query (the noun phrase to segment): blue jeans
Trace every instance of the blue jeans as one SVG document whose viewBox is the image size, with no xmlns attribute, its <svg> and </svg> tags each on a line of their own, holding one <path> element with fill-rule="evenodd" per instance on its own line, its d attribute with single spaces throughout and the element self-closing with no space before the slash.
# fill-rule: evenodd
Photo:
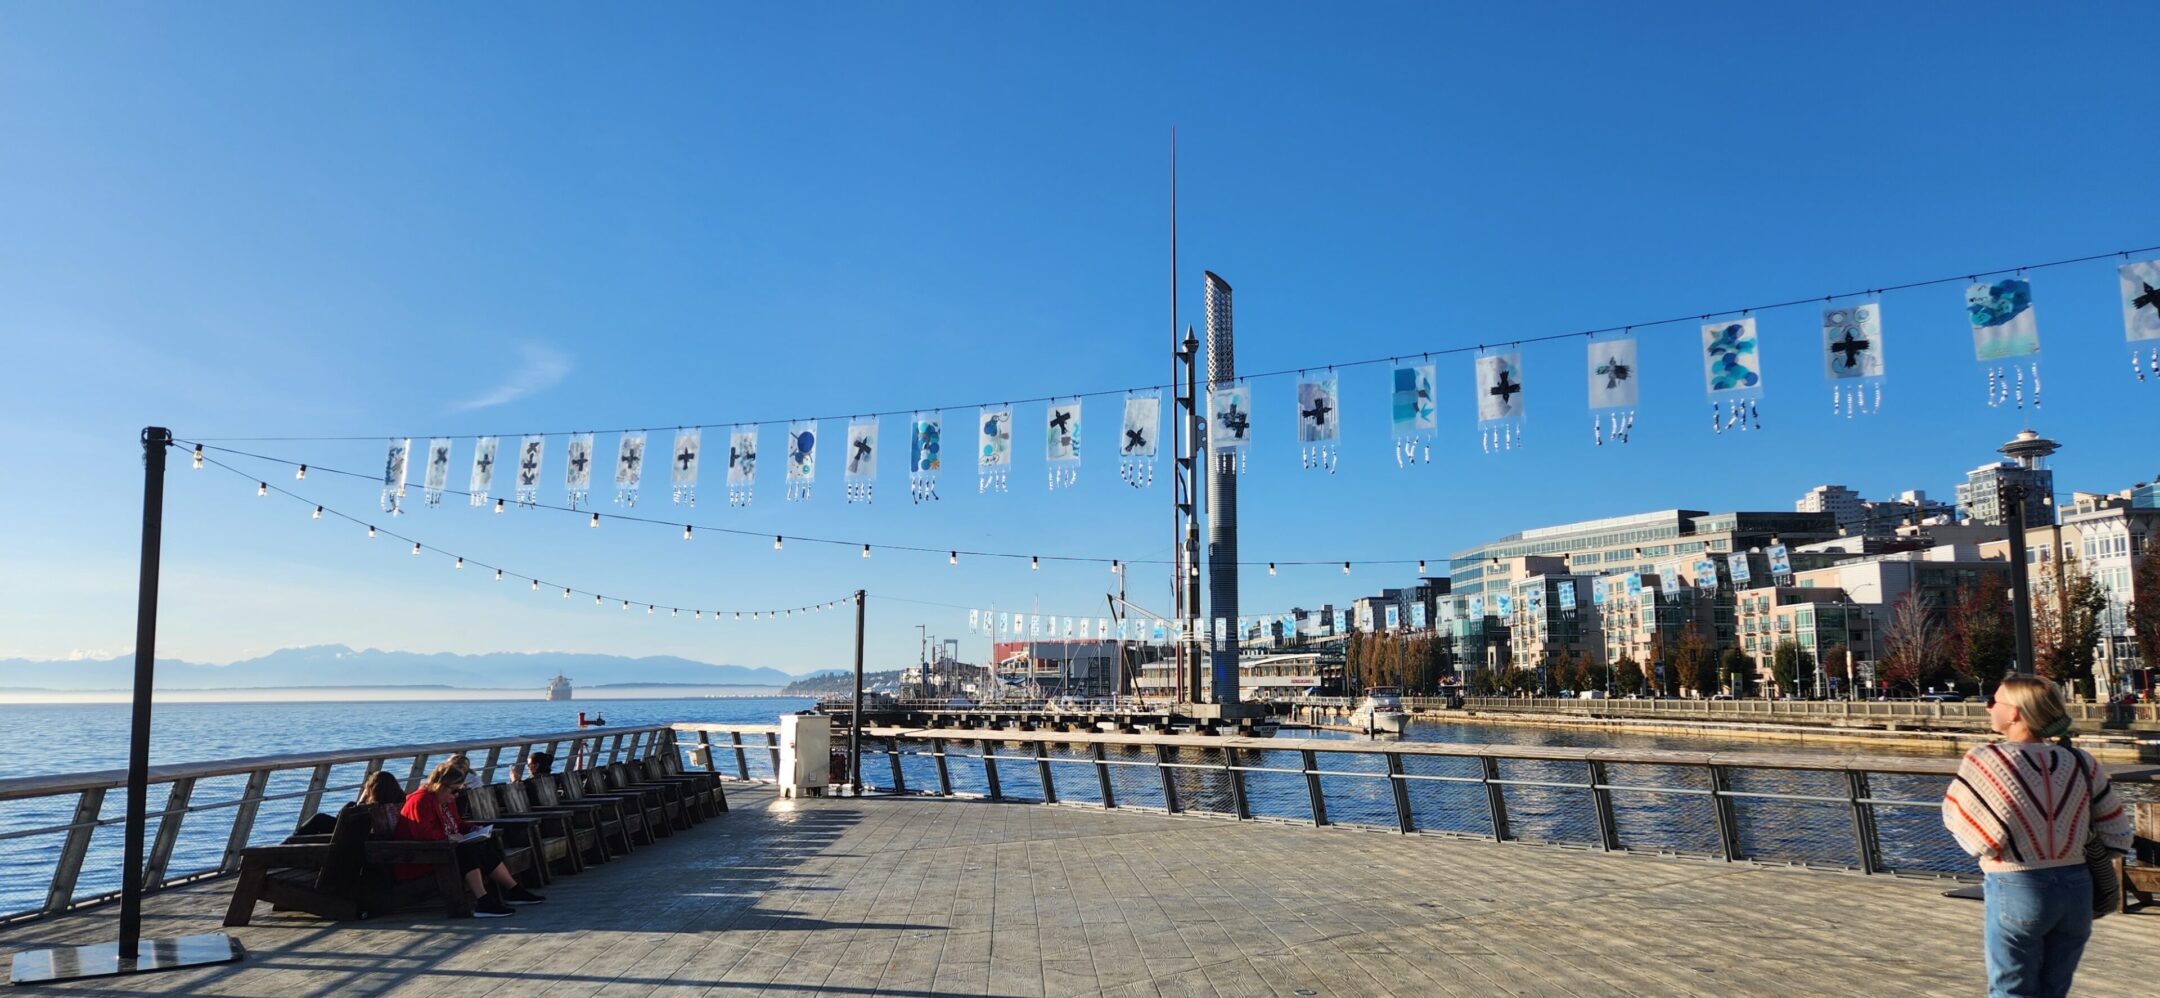
<svg viewBox="0 0 2160 998">
<path fill-rule="evenodd" d="M 1985 874 L 1985 951 L 1991 998 L 2061 998 L 2070 992 L 2073 975 L 2092 930 L 2092 884 L 2088 870 L 2082 864 L 2032 871 Z"/>
</svg>

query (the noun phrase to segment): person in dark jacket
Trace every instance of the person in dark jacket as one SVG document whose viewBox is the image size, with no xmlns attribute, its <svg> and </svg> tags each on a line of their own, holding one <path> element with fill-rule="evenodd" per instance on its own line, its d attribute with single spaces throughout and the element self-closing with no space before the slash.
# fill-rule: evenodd
<svg viewBox="0 0 2160 998">
<path fill-rule="evenodd" d="M 503 861 L 503 851 L 491 836 L 463 838 L 480 827 L 464 820 L 456 810 L 455 797 L 465 784 L 465 772 L 449 762 L 436 766 L 423 785 L 408 795 L 401 811 L 401 838 L 418 841 L 455 841 L 459 867 L 476 899 L 475 915 L 479 917 L 504 917 L 514 913 L 507 905 L 540 903 L 545 898 L 520 886 Z M 395 873 L 401 879 L 413 879 L 425 874 L 425 867 L 401 866 Z"/>
</svg>

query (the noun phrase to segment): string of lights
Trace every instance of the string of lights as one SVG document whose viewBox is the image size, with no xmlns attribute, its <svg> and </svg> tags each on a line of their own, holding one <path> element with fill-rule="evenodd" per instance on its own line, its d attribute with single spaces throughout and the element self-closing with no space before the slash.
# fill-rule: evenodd
<svg viewBox="0 0 2160 998">
<path fill-rule="evenodd" d="M 491 572 L 496 582 L 512 581 L 527 583 L 532 591 L 552 593 L 559 588 L 561 600 L 589 598 L 599 607 L 619 602 L 625 612 L 642 605 L 648 615 L 655 615 L 659 609 L 669 609 L 671 617 L 679 617 L 681 609 L 692 609 L 694 620 L 710 615 L 713 619 L 756 620 L 779 619 L 839 608 L 849 602 L 854 596 L 791 607 L 747 609 L 690 607 L 635 599 L 549 582 L 449 550 L 385 528 L 258 478 L 243 470 L 213 458 L 200 457 L 202 464 L 220 468 L 244 480 L 256 481 L 256 495 L 266 498 L 274 493 L 312 507 L 312 519 L 334 518 L 365 528 L 368 539 L 388 538 L 401 544 L 410 544 L 413 557 L 430 554 L 449 559 L 454 570 L 472 569 L 482 573 Z"/>
<path fill-rule="evenodd" d="M 2014 275 L 2159 251 L 2160 246 L 2147 246 L 2015 266 L 1963 272 L 1948 276 L 1885 285 L 1854 291 L 1817 295 L 1562 332 L 1427 349 L 1415 349 L 1385 356 L 1343 361 L 1316 362 L 1238 376 L 1240 381 L 1248 382 L 1324 370 L 1336 370 L 1397 363 L 1411 357 L 1425 358 L 1482 352 L 1491 347 L 1542 343 L 1641 331 L 1809 305 L 1831 303 L 1844 298 L 1876 299 L 1885 294 L 1965 282 L 1969 284 L 1987 276 Z M 905 416 L 916 412 L 972 409 L 984 406 L 1032 404 L 1164 390 L 1173 387 L 1159 383 L 1118 388 L 941 405 L 925 405 L 874 411 L 771 418 L 716 420 L 693 423 L 592 430 L 564 430 L 476 433 L 381 433 L 365 435 L 205 436 L 196 439 L 206 442 L 347 442 L 430 437 L 522 436 L 561 437 L 579 433 L 644 433 L 677 429 L 713 429 L 741 425 L 783 424 L 791 420 L 825 420 Z"/>
<path fill-rule="evenodd" d="M 604 512 L 542 502 L 524 503 L 498 496 L 491 503 L 496 514 L 519 508 L 544 510 L 582 517 L 593 529 L 610 520 L 666 528 L 689 540 L 701 533 L 762 539 L 769 537 L 775 550 L 783 550 L 787 542 L 859 549 L 865 559 L 871 557 L 873 550 L 946 557 L 948 564 L 957 566 L 962 557 L 1028 562 L 1032 569 L 1039 569 L 1043 562 L 1108 565 L 1112 572 L 1122 572 L 1127 565 L 1171 566 L 1171 559 L 1032 553 L 885 543 L 862 540 L 755 531 L 617 512 Z M 1344 575 L 1352 574 L 1353 566 L 1379 567 L 1415 565 L 1420 576 L 1431 566 L 1490 561 L 1485 558 L 1407 558 L 1298 559 L 1246 560 L 1237 562 L 1240 568 L 1266 569 L 1271 576 L 1283 569 L 1304 567 L 1339 568 Z M 296 480 L 304 480 L 309 473 L 330 474 L 380 484 L 380 476 L 230 448 L 196 440 L 175 439 L 176 444 L 192 448 L 197 467 L 207 462 L 231 468 L 207 456 L 205 452 L 218 452 L 258 460 L 292 469 Z M 443 494 L 469 498 L 472 493 L 445 487 Z"/>
</svg>

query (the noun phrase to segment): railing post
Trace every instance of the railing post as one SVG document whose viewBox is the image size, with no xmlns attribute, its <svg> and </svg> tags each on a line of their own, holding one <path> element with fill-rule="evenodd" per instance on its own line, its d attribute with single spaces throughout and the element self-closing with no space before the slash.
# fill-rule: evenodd
<svg viewBox="0 0 2160 998">
<path fill-rule="evenodd" d="M 1038 771 L 1044 794 L 1044 803 L 1053 804 L 1059 802 L 1054 782 L 1054 777 L 1046 742 L 1035 742 Z"/>
<path fill-rule="evenodd" d="M 1400 833 L 1409 834 L 1415 831 L 1413 816 L 1404 767 L 1400 755 L 1393 752 L 1386 752 L 1384 756 Z"/>
<path fill-rule="evenodd" d="M 428 773 L 427 764 L 429 756 L 424 753 L 413 756 L 413 763 L 404 786 L 408 793 L 417 788 Z"/>
<path fill-rule="evenodd" d="M 332 768 L 331 764 L 326 763 L 317 765 L 312 772 L 306 793 L 299 810 L 299 817 L 302 822 L 321 811 L 323 797 L 326 792 Z"/>
<path fill-rule="evenodd" d="M 1238 819 L 1242 821 L 1252 819 L 1250 804 L 1246 794 L 1245 775 L 1241 767 L 1241 759 L 1237 748 L 1225 748 L 1225 767 L 1229 780 L 1234 811 Z"/>
<path fill-rule="evenodd" d="M 1737 862 L 1743 858 L 1734 806 L 1729 793 L 1730 789 L 1729 776 L 1725 767 L 1711 764 L 1708 768 L 1711 776 L 1711 802 L 1725 860 Z"/>
<path fill-rule="evenodd" d="M 976 743 L 981 755 L 980 759 L 990 800 L 1002 800 L 1002 793 L 995 756 L 995 749 L 992 743 L 986 740 L 978 739 Z"/>
<path fill-rule="evenodd" d="M 1856 848 L 1863 872 L 1870 875 L 1882 872 L 1879 856 L 1879 837 L 1871 804 L 1865 803 L 1871 796 L 1868 774 L 1861 770 L 1846 770 L 1848 798 Z"/>
<path fill-rule="evenodd" d="M 888 751 L 894 792 L 900 794 L 908 793 L 903 770 L 899 736 L 895 735 L 888 739 Z"/>
<path fill-rule="evenodd" d="M 250 772 L 242 798 L 235 810 L 233 825 L 219 868 L 223 871 L 236 871 L 240 850 L 247 844 L 271 775 L 271 769 L 260 769 Z"/>
<path fill-rule="evenodd" d="M 1105 748 L 1102 743 L 1092 743 L 1092 755 L 1097 773 L 1103 809 L 1116 808 L 1116 801 L 1113 781 L 1110 775 Z"/>
<path fill-rule="evenodd" d="M 1490 756 L 1480 756 L 1483 785 L 1485 789 L 1492 832 L 1496 842 L 1512 839 L 1503 788 L 1499 781 L 1497 760 Z"/>
<path fill-rule="evenodd" d="M 776 783 L 780 778 L 780 750 L 778 745 L 777 732 L 766 732 L 766 739 L 773 773 Z"/>
<path fill-rule="evenodd" d="M 1316 827 L 1329 824 L 1322 781 L 1317 771 L 1318 767 L 1316 753 L 1312 750 L 1300 750 L 1301 762 L 1309 799 L 1313 823 Z"/>
<path fill-rule="evenodd" d="M 951 797 L 953 792 L 945 739 L 932 739 L 933 757 L 938 778 L 940 796 Z"/>
<path fill-rule="evenodd" d="M 481 770 L 480 780 L 482 784 L 494 783 L 494 775 L 499 765 L 502 750 L 502 746 L 498 744 L 490 747 Z"/>
<path fill-rule="evenodd" d="M 142 882 L 146 889 L 153 889 L 163 884 L 171 856 L 196 783 L 195 778 L 178 778 L 170 786 L 166 807 L 160 815 L 158 824 L 144 868 Z"/>
<path fill-rule="evenodd" d="M 619 733 L 614 736 L 609 753 L 609 763 L 611 764 L 621 760 L 626 734 Z"/>
<path fill-rule="evenodd" d="M 1179 813 L 1180 805 L 1170 765 L 1169 745 L 1156 744 L 1156 762 L 1167 812 L 1173 814 Z"/>
<path fill-rule="evenodd" d="M 95 830 L 105 792 L 103 787 L 81 791 L 72 822 L 60 855 L 56 861 L 44 911 L 49 914 L 65 910 L 72 901 L 76 883 Z"/>
<path fill-rule="evenodd" d="M 706 771 L 710 774 L 717 775 L 717 770 L 709 731 L 701 728 L 698 733 L 700 747 L 704 755 Z"/>
<path fill-rule="evenodd" d="M 1619 849 L 1616 817 L 1613 808 L 1605 765 L 1602 761 L 1590 760 L 1586 765 L 1600 847 L 1602 851 L 1610 852 Z"/>
<path fill-rule="evenodd" d="M 740 731 L 729 731 L 731 745 L 736 761 L 739 778 L 745 781 L 750 781 L 750 775 L 747 766 L 747 756 Z"/>
</svg>

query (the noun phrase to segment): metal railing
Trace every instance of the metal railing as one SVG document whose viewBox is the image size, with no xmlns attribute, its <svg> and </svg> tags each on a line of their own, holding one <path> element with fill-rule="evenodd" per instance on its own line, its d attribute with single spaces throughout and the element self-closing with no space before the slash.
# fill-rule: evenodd
<svg viewBox="0 0 2160 998">
<path fill-rule="evenodd" d="M 283 755 L 151 767 L 143 884 L 151 891 L 236 871 L 242 847 L 281 840 L 328 801 L 357 791 L 369 773 L 384 769 L 401 776 L 405 789 L 419 784 L 432 764 L 462 751 L 472 759 L 482 782 L 489 782 L 536 750 L 545 750 L 561 765 L 633 761 L 673 747 L 676 736 L 667 725 L 520 735 L 501 738 Z M 125 770 L 0 779 L 0 927 L 113 899 L 119 891 L 126 792 Z"/>
<path fill-rule="evenodd" d="M 1657 700 L 1470 697 L 1463 701 L 1467 709 L 1529 711 L 1598 717 L 1712 718 L 1781 721 L 1883 720 L 1925 722 L 1942 726 L 1987 730 L 1985 706 L 1975 699 L 1959 702 L 1735 699 L 1731 700 L 1663 698 Z M 2074 722 L 2083 730 L 2160 730 L 2160 703 L 2114 704 L 2076 703 L 2068 705 Z M 1447 701 L 1436 698 L 1407 698 L 1405 703 L 1417 710 L 1445 709 Z"/>
<path fill-rule="evenodd" d="M 1696 855 L 1731 861 L 1966 879 L 1976 871 L 1940 822 L 1941 791 L 1957 768 L 1958 759 L 1618 749 L 1002 730 L 865 728 L 864 782 L 883 791 L 1205 815 L 1576 846 L 1601 851 Z"/>
</svg>

